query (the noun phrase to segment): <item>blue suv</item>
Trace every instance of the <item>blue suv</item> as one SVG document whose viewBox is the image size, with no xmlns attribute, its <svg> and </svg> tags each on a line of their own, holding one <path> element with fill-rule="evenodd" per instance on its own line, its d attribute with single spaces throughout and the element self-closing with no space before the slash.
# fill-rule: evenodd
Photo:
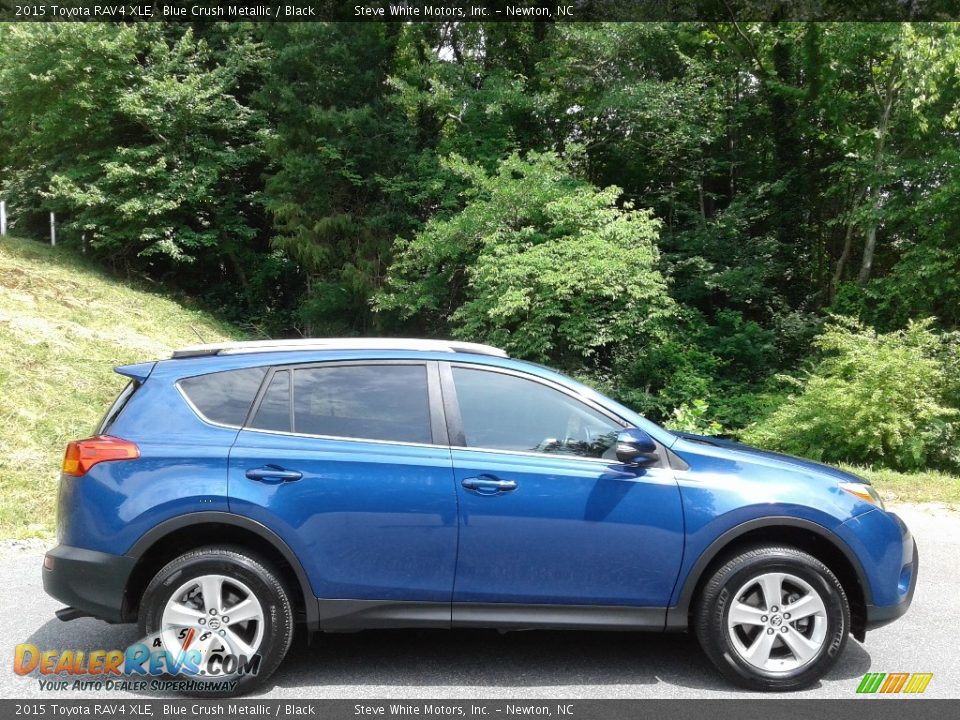
<svg viewBox="0 0 960 720">
<path fill-rule="evenodd" d="M 344 631 L 373 628 L 561 628 L 693 632 L 722 675 L 747 688 L 788 690 L 810 686 L 836 662 L 850 634 L 862 642 L 867 631 L 895 620 L 909 608 L 917 578 L 918 554 L 910 532 L 865 480 L 830 467 L 713 438 L 669 432 L 574 380 L 539 365 L 518 361 L 489 346 L 439 340 L 337 339 L 230 343 L 185 348 L 168 359 L 116 368 L 130 380 L 92 437 L 68 444 L 59 488 L 58 545 L 44 557 L 45 591 L 69 606 L 58 613 L 63 620 L 88 614 L 114 623 L 139 621 L 143 634 L 158 636 L 169 651 L 193 651 L 201 666 L 226 654 L 259 660 L 258 673 L 241 676 L 234 691 L 245 692 L 267 679 L 282 661 L 298 625 L 304 631 Z"/>
</svg>

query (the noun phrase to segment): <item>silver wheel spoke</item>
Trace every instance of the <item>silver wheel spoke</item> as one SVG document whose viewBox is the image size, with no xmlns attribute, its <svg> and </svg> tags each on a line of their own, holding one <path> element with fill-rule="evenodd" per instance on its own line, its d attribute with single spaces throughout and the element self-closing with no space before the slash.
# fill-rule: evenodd
<svg viewBox="0 0 960 720">
<path fill-rule="evenodd" d="M 766 609 L 769 610 L 773 607 L 779 607 L 781 603 L 783 575 L 775 573 L 768 573 L 757 578 L 763 594 Z"/>
<path fill-rule="evenodd" d="M 762 666 L 769 660 L 771 651 L 775 638 L 775 634 L 769 634 L 765 631 L 761 631 L 754 641 L 746 651 L 745 658 L 754 665 Z"/>
<path fill-rule="evenodd" d="M 792 622 L 815 614 L 825 615 L 825 608 L 818 595 L 813 594 L 809 594 L 789 605 L 784 607 L 783 610 L 790 615 L 789 621 Z"/>
<path fill-rule="evenodd" d="M 767 623 L 760 618 L 767 616 L 765 611 L 751 606 L 739 601 L 735 601 L 730 610 L 728 622 L 732 625 L 764 625 Z"/>
<path fill-rule="evenodd" d="M 193 627 L 198 625 L 199 619 L 204 617 L 204 613 L 181 603 L 173 601 L 169 604 L 164 613 L 164 621 L 170 625 L 186 627 Z"/>
<path fill-rule="evenodd" d="M 804 663 L 811 659 L 816 654 L 821 645 L 812 642 L 795 630 L 789 630 L 788 632 L 780 634 L 781 639 L 791 651 L 795 657 L 800 663 Z"/>
<path fill-rule="evenodd" d="M 200 586 L 203 597 L 205 609 L 209 615 L 210 608 L 216 609 L 217 613 L 221 612 L 222 600 L 221 596 L 222 584 L 222 578 L 219 576 L 205 576 L 201 578 Z"/>
<path fill-rule="evenodd" d="M 225 633 L 224 638 L 234 654 L 247 656 L 249 659 L 254 653 L 254 648 L 243 640 L 234 632 L 228 628 Z"/>
<path fill-rule="evenodd" d="M 232 625 L 244 622 L 251 619 L 261 620 L 261 612 L 259 604 L 253 598 L 249 597 L 232 607 L 224 610 L 224 615 L 229 618 L 228 625 Z"/>
</svg>

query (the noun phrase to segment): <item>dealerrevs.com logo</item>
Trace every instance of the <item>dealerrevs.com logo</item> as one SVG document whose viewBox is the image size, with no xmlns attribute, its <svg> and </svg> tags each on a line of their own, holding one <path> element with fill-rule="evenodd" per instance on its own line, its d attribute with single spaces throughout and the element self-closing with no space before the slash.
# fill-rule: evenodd
<svg viewBox="0 0 960 720">
<path fill-rule="evenodd" d="M 170 691 L 189 692 L 200 688 L 224 692 L 232 691 L 241 677 L 259 673 L 261 655 L 244 656 L 230 653 L 221 645 L 207 646 L 203 651 L 190 647 L 196 633 L 203 642 L 202 631 L 191 629 L 184 638 L 179 638 L 180 647 L 169 651 L 159 635 L 146 638 L 120 650 L 42 649 L 31 643 L 18 644 L 14 651 L 14 671 L 17 675 L 38 677 L 41 690 L 50 692 L 88 690 Z"/>
<path fill-rule="evenodd" d="M 867 673 L 861 681 L 857 689 L 857 694 L 922 694 L 933 677 L 933 673 L 913 673 L 899 672 L 897 673 Z"/>
</svg>

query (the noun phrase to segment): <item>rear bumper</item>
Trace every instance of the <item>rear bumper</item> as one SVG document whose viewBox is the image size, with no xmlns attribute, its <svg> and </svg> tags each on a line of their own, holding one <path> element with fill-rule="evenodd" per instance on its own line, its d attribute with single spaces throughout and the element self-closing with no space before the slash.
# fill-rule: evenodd
<svg viewBox="0 0 960 720">
<path fill-rule="evenodd" d="M 105 553 L 60 544 L 45 555 L 42 572 L 44 589 L 46 593 L 69 606 L 95 617 L 111 622 L 124 622 L 126 618 L 125 587 L 136 562 L 133 558 Z"/>
<path fill-rule="evenodd" d="M 866 609 L 866 630 L 873 630 L 893 622 L 906 613 L 912 602 L 917 583 L 919 564 L 919 556 L 917 547 L 910 532 L 899 518 L 895 518 L 903 531 L 903 552 L 904 562 L 902 566 L 897 590 L 900 598 L 899 602 L 889 605 L 879 606 L 867 604 Z"/>
</svg>

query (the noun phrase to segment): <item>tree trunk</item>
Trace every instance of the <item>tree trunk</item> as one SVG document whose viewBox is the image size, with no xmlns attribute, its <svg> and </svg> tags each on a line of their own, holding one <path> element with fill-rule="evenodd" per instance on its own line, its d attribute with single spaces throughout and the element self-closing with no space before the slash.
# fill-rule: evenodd
<svg viewBox="0 0 960 720">
<path fill-rule="evenodd" d="M 872 192 L 871 208 L 875 211 L 866 230 L 866 234 L 863 255 L 860 270 L 858 276 L 858 283 L 862 285 L 866 284 L 870 277 L 876 245 L 877 221 L 875 214 L 878 209 L 879 201 L 879 192 Z"/>
<path fill-rule="evenodd" d="M 873 160 L 873 176 L 869 192 L 871 212 L 865 234 L 864 250 L 858 277 L 858 284 L 865 285 L 870 277 L 876 246 L 876 238 L 881 195 L 880 190 L 880 174 L 883 167 L 885 143 L 889 130 L 890 119 L 899 88 L 898 83 L 901 67 L 901 55 L 898 47 L 890 69 L 882 99 L 881 112 Z"/>
<path fill-rule="evenodd" d="M 832 304 L 835 299 L 838 286 L 841 280 L 846 263 L 851 251 L 854 226 L 853 216 L 854 212 L 852 209 L 850 218 L 846 228 L 844 243 L 841 254 L 838 260 L 834 271 L 829 289 L 829 302 Z"/>
<path fill-rule="evenodd" d="M 698 192 L 700 213 L 702 222 L 706 224 L 707 217 L 704 188 L 704 178 L 702 174 L 699 179 Z"/>
<path fill-rule="evenodd" d="M 852 194 L 841 255 L 837 261 L 828 291 L 829 302 L 831 303 L 835 300 L 838 287 L 842 279 L 846 264 L 851 253 L 856 222 L 856 214 L 868 189 L 864 188 L 860 190 L 854 190 Z"/>
<path fill-rule="evenodd" d="M 249 290 L 249 282 L 245 271 L 241 262 L 233 250 L 226 251 L 226 256 L 230 263 L 233 269 L 237 279 L 245 293 Z"/>
</svg>

